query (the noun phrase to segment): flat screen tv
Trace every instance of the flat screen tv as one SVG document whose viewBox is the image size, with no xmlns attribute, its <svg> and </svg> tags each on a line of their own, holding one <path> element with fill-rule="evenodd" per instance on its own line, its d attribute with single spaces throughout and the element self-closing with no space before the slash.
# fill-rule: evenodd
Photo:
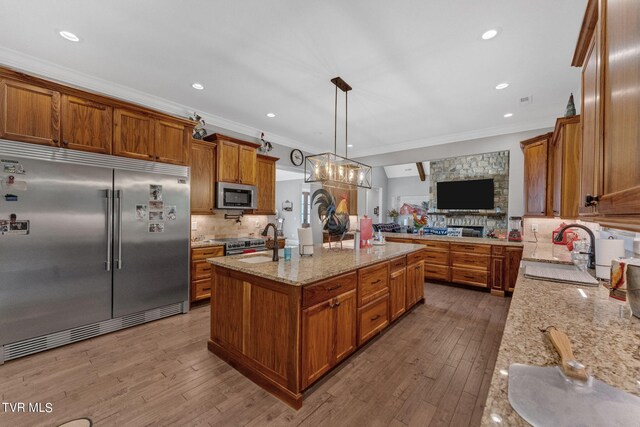
<svg viewBox="0 0 640 427">
<path fill-rule="evenodd" d="M 486 209 L 494 209 L 494 183 L 493 179 L 450 181 L 437 182 L 437 209 L 443 209 L 473 210 Z"/>
</svg>

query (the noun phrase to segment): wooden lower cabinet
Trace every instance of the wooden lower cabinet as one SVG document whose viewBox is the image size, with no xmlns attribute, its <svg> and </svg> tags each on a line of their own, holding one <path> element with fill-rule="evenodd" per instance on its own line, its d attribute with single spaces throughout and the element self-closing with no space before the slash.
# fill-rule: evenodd
<svg viewBox="0 0 640 427">
<path fill-rule="evenodd" d="M 488 288 L 490 283 L 491 245 L 481 244 L 451 244 L 451 281 L 456 283 Z"/>
<path fill-rule="evenodd" d="M 352 290 L 302 310 L 302 351 L 301 384 L 303 390 L 338 363 L 354 351 L 356 347 L 356 291 Z"/>
<path fill-rule="evenodd" d="M 516 283 L 520 267 L 520 263 L 522 258 L 523 251 L 523 247 L 507 247 L 506 250 L 504 275 L 505 279 L 504 289 L 507 291 L 513 291 Z"/>
<path fill-rule="evenodd" d="M 389 288 L 389 292 L 390 300 L 389 304 L 390 314 L 390 322 L 401 316 L 406 310 L 406 299 L 407 277 L 406 268 L 401 269 L 390 273 Z"/>
<path fill-rule="evenodd" d="M 358 345 L 362 345 L 389 325 L 389 294 L 387 293 L 376 300 L 358 309 Z"/>
<path fill-rule="evenodd" d="M 190 298 L 191 303 L 209 299 L 212 292 L 212 276 L 213 266 L 206 261 L 207 258 L 219 257 L 224 255 L 224 248 L 220 246 L 213 246 L 215 247 L 195 248 L 191 249 L 191 275 Z"/>
<path fill-rule="evenodd" d="M 406 298 L 406 305 L 407 309 L 411 307 L 424 298 L 424 265 L 423 261 L 419 261 L 419 262 L 408 265 L 406 271 L 407 278 L 406 279 L 407 283 Z"/>
</svg>

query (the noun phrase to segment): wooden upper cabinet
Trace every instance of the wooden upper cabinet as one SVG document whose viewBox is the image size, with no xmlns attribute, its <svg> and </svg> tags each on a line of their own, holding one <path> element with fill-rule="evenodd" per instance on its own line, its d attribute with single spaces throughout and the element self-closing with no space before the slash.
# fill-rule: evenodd
<svg viewBox="0 0 640 427">
<path fill-rule="evenodd" d="M 257 195 L 258 199 L 257 204 L 256 214 L 262 214 L 266 215 L 275 214 L 275 175 L 276 169 L 275 164 L 278 158 L 274 158 L 260 155 L 257 159 L 256 165 L 257 177 L 256 183 L 257 187 Z"/>
<path fill-rule="evenodd" d="M 601 105 L 600 98 L 601 87 L 600 82 L 601 74 L 600 63 L 600 44 L 598 36 L 598 29 L 592 38 L 582 71 L 582 84 L 581 115 L 582 137 L 580 182 L 579 209 L 580 215 L 594 215 L 595 207 L 586 205 L 587 197 L 600 194 L 596 186 L 597 180 L 597 164 L 598 152 L 601 142 L 601 122 L 602 116 L 600 112 Z"/>
<path fill-rule="evenodd" d="M 59 146 L 60 136 L 60 93 L 46 88 L 3 78 L 0 82 L 0 138 L 45 145 Z"/>
<path fill-rule="evenodd" d="M 61 130 L 62 134 L 61 147 L 104 154 L 112 154 L 113 111 L 111 107 L 79 97 L 63 94 L 61 109 L 62 123 Z"/>
<path fill-rule="evenodd" d="M 547 215 L 548 209 L 548 191 L 550 194 L 550 189 L 547 185 L 548 181 L 548 154 L 549 140 L 552 134 L 550 133 L 524 141 L 521 144 L 524 154 L 524 214 L 528 216 L 543 216 Z"/>
<path fill-rule="evenodd" d="M 155 120 L 150 116 L 136 112 L 122 109 L 114 109 L 114 144 L 113 153 L 116 155 L 144 160 L 155 160 L 154 145 Z"/>
<path fill-rule="evenodd" d="M 193 140 L 191 146 L 191 153 L 190 157 L 191 167 L 191 175 L 190 179 L 191 189 L 191 214 L 213 214 L 215 206 L 215 145 L 209 142 Z"/>
<path fill-rule="evenodd" d="M 239 145 L 238 148 L 239 161 L 238 178 L 238 183 L 246 185 L 256 185 L 257 165 L 257 152 L 255 148 L 243 145 Z"/>
<path fill-rule="evenodd" d="M 557 119 L 552 143 L 553 151 L 552 159 L 553 165 L 552 183 L 553 187 L 552 205 L 553 215 L 565 218 L 576 218 L 578 214 L 580 179 L 581 141 L 581 134 L 580 115 Z"/>
<path fill-rule="evenodd" d="M 161 162 L 184 166 L 188 165 L 190 131 L 183 123 L 172 122 L 168 120 L 155 119 L 155 152 L 156 160 Z"/>
<path fill-rule="evenodd" d="M 616 214 L 635 215 L 640 214 L 640 170 L 638 166 L 640 159 L 640 97 L 638 93 L 640 82 L 640 7 L 640 1 L 614 0 L 602 1 L 603 32 L 604 47 L 603 70 L 604 91 L 603 96 L 604 125 L 602 144 L 602 186 L 597 209 L 600 214 Z"/>
<path fill-rule="evenodd" d="M 218 154 L 217 180 L 223 182 L 230 182 L 234 183 L 238 182 L 239 160 L 239 145 L 233 142 L 222 140 L 217 145 L 218 149 L 217 156 Z"/>
</svg>

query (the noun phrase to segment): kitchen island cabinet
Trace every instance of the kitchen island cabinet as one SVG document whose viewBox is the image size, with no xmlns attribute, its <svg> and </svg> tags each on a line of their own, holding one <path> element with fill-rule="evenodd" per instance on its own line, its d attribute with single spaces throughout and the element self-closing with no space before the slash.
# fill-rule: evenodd
<svg viewBox="0 0 640 427">
<path fill-rule="evenodd" d="M 290 261 L 271 262 L 269 257 L 261 262 L 247 263 L 242 260 L 266 256 L 262 254 L 241 255 L 206 259 L 213 265 L 211 315 L 209 350 L 226 361 L 253 381 L 295 408 L 301 408 L 304 391 L 363 344 L 385 329 L 390 323 L 390 274 L 410 267 L 417 271 L 412 284 L 414 297 L 402 308 L 406 312 L 423 299 L 422 245 L 388 243 L 384 246 L 356 251 L 352 249 L 328 249 L 317 244 L 312 257 L 301 257 L 295 252 Z"/>
</svg>

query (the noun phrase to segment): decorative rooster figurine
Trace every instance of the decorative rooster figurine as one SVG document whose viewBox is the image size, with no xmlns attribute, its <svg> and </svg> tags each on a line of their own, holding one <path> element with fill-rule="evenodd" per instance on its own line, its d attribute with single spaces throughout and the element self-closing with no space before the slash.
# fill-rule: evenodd
<svg viewBox="0 0 640 427">
<path fill-rule="evenodd" d="M 317 189 L 312 196 L 312 203 L 318 206 L 318 216 L 323 224 L 323 230 L 327 231 L 332 236 L 339 236 L 341 240 L 349 228 L 350 223 L 347 208 L 346 199 L 343 198 L 337 208 L 334 197 L 325 189 Z"/>
<path fill-rule="evenodd" d="M 413 215 L 414 226 L 418 229 L 420 229 L 426 226 L 427 226 L 428 222 L 425 215 L 422 215 L 418 220 L 417 214 L 414 210 Z"/>
</svg>

